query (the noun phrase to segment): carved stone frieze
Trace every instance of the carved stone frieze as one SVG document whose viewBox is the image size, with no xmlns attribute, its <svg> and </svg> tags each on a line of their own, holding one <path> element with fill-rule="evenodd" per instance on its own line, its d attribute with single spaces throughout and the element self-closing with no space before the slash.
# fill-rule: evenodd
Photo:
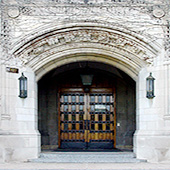
<svg viewBox="0 0 170 170">
<path fill-rule="evenodd" d="M 144 13 L 148 12 L 149 14 L 153 9 L 156 16 L 158 15 L 158 12 L 160 16 L 160 10 L 159 10 L 159 12 L 154 10 L 152 6 L 159 6 L 159 9 L 161 9 L 161 8 L 165 10 L 168 5 L 166 1 L 160 0 L 130 0 L 97 0 L 99 1 L 93 0 L 42 0 L 28 0 L 30 1 L 24 0 L 15 0 L 19 7 L 22 14 L 25 15 L 47 16 L 51 15 L 56 16 L 62 14 L 66 15 L 69 14 L 73 16 L 73 14 L 76 15 L 76 14 L 80 15 L 84 13 L 88 14 L 92 14 L 97 13 L 100 15 L 101 13 L 104 14 L 109 12 L 114 14 L 112 15 L 120 15 L 124 14 L 125 16 L 127 15 L 131 15 L 132 11 L 128 12 L 126 12 L 125 8 L 127 7 L 131 8 L 131 10 L 143 11 Z M 114 7 L 123 7 L 121 10 L 118 8 L 115 9 Z"/>
<path fill-rule="evenodd" d="M 160 8 L 153 9 L 152 5 L 145 5 L 147 4 L 140 6 L 132 7 L 128 5 L 123 6 L 115 5 L 106 5 L 100 6 L 96 5 L 90 6 L 85 5 L 81 6 L 67 5 L 62 5 L 56 4 L 58 5 L 40 6 L 29 6 L 23 5 L 25 6 L 20 6 L 20 10 L 23 15 L 34 16 L 55 16 L 59 18 L 61 18 L 60 14 L 61 15 L 69 17 L 69 16 L 74 17 L 74 16 L 89 15 L 87 16 L 94 15 L 101 16 L 106 16 L 110 18 L 117 16 L 126 16 L 124 17 L 131 16 L 137 16 L 139 12 L 146 14 L 146 13 L 152 16 L 153 15 L 152 12 L 158 17 L 155 18 L 159 18 L 163 16 L 164 15 L 158 16 L 162 10 L 163 12 L 162 7 L 165 11 L 166 7 L 166 5 L 162 5 L 161 3 L 161 8 Z"/>
<path fill-rule="evenodd" d="M 47 35 L 41 39 L 33 40 L 35 41 L 31 43 L 31 45 L 22 50 L 21 49 L 15 52 L 14 54 L 15 56 L 20 58 L 24 64 L 26 64 L 33 59 L 37 57 L 41 59 L 44 53 L 46 56 L 51 55 L 56 52 L 55 51 L 55 50 L 60 51 L 61 48 L 62 50 L 62 46 L 64 47 L 73 48 L 74 44 L 76 49 L 76 43 L 78 47 L 78 45 L 83 44 L 83 46 L 87 46 L 84 44 L 88 44 L 90 43 L 92 47 L 96 45 L 100 46 L 102 48 L 108 48 L 112 51 L 113 49 L 126 56 L 126 57 L 131 56 L 135 56 L 141 60 L 145 61 L 150 64 L 152 61 L 154 57 L 153 53 L 148 54 L 147 50 L 141 42 L 138 42 L 118 33 L 110 32 L 102 30 L 86 29 L 80 29 L 78 30 L 74 30 L 57 33 L 53 35 Z"/>
<path fill-rule="evenodd" d="M 163 3 L 161 4 L 167 3 L 162 0 L 154 0 L 154 3 L 153 0 L 47 0 L 49 1 L 45 0 L 36 0 L 37 3 L 44 4 L 49 4 L 47 5 L 56 3 L 59 4 L 65 4 L 82 5 L 90 5 L 103 4 L 101 5 L 106 4 L 135 4 L 158 4 Z M 27 4 L 35 2 L 35 0 L 14 0 L 20 4 L 23 3 Z"/>
<path fill-rule="evenodd" d="M 27 15 L 32 16 L 36 15 L 41 16 L 58 16 L 61 18 L 60 14 L 61 15 L 71 15 L 72 17 L 75 16 L 80 16 L 85 14 L 90 15 L 96 15 L 100 16 L 102 12 L 102 15 L 106 15 L 112 18 L 114 13 L 114 16 L 123 16 L 127 15 L 130 16 L 134 16 L 136 12 L 135 12 L 136 10 L 128 7 L 124 7 L 106 6 L 100 6 L 102 7 L 94 6 L 77 6 L 79 7 L 71 6 L 52 6 L 44 7 L 46 6 L 41 7 L 31 6 L 27 6 L 23 7 L 20 7 L 20 9 L 23 15 Z"/>
</svg>

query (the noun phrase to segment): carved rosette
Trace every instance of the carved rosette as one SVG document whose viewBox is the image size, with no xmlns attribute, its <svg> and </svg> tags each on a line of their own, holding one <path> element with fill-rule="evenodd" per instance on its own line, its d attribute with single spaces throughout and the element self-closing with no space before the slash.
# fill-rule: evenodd
<svg viewBox="0 0 170 170">
<path fill-rule="evenodd" d="M 116 52 L 129 59 L 130 60 L 134 60 L 136 57 L 136 59 L 144 62 L 150 64 L 152 64 L 154 58 L 156 53 L 152 47 L 147 46 L 147 48 L 145 47 L 144 42 L 137 40 L 132 39 L 127 36 L 113 32 L 111 32 L 104 30 L 99 30 L 87 28 L 85 29 L 79 29 L 81 28 L 74 30 L 67 30 L 60 32 L 55 33 L 51 33 L 41 36 L 43 37 L 38 37 L 32 41 L 29 45 L 27 44 L 18 50 L 14 52 L 15 57 L 19 57 L 23 64 L 27 64 L 28 63 L 35 58 L 41 59 L 62 51 L 68 49 L 74 49 L 84 47 L 98 48 L 102 49 L 106 49 L 113 52 Z M 149 50 L 147 49 L 150 48 Z"/>
</svg>

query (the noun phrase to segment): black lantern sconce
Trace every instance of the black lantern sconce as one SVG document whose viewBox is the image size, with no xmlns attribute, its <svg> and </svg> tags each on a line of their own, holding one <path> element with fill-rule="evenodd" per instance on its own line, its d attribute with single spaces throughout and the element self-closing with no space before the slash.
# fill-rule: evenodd
<svg viewBox="0 0 170 170">
<path fill-rule="evenodd" d="M 22 75 L 19 79 L 19 93 L 20 91 L 19 97 L 22 98 L 26 98 L 27 96 L 27 76 L 26 78 L 22 72 Z"/>
<path fill-rule="evenodd" d="M 153 76 L 152 78 L 152 73 L 150 73 L 150 74 L 146 79 L 146 93 L 147 91 L 146 97 L 149 99 L 151 99 L 155 97 L 154 94 L 154 82 L 155 78 Z"/>
<path fill-rule="evenodd" d="M 80 75 L 81 77 L 83 86 L 85 86 L 84 89 L 85 92 L 88 93 L 90 89 L 89 90 L 89 86 L 91 86 L 92 85 L 93 75 L 89 74 L 90 75 L 87 74 L 85 75 Z"/>
<path fill-rule="evenodd" d="M 92 85 L 93 75 L 80 75 L 82 80 L 82 84 L 85 86 L 89 86 Z"/>
</svg>

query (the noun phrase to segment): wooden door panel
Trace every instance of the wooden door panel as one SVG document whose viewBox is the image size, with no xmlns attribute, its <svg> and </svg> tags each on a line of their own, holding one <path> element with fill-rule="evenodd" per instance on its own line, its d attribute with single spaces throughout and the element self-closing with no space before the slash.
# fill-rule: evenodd
<svg viewBox="0 0 170 170">
<path fill-rule="evenodd" d="M 60 119 L 60 146 L 58 147 L 63 148 L 75 148 L 79 147 L 77 146 L 79 143 L 80 147 L 79 145 L 80 148 L 84 147 L 85 136 L 84 125 L 84 116 L 85 112 L 84 105 L 84 94 L 78 93 L 71 93 L 65 92 L 60 94 L 60 109 L 59 113 L 60 113 L 59 117 Z"/>
<path fill-rule="evenodd" d="M 89 102 L 90 106 L 90 110 L 89 114 L 91 114 L 90 125 L 91 123 L 90 128 L 91 126 L 90 133 L 89 138 L 90 138 L 88 146 L 92 149 L 101 148 L 105 149 L 106 148 L 113 148 L 114 146 L 114 137 L 113 139 L 114 131 L 114 94 L 112 93 L 98 93 L 94 92 L 96 93 L 90 93 L 90 100 Z"/>
<path fill-rule="evenodd" d="M 59 134 L 60 132 L 59 138 L 60 148 L 89 148 L 94 149 L 101 148 L 99 149 L 113 148 L 115 145 L 115 122 L 114 93 L 107 89 L 106 93 L 101 93 L 101 88 L 98 93 L 96 89 L 90 92 L 89 94 L 81 92 L 76 92 L 76 89 L 71 89 L 74 91 L 67 92 L 66 90 L 60 94 L 60 104 L 59 119 L 60 125 L 59 130 L 60 128 Z"/>
</svg>

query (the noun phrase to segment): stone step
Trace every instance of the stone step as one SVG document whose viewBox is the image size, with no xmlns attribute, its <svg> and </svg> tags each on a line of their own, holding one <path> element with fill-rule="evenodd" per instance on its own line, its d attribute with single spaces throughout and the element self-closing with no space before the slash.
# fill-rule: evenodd
<svg viewBox="0 0 170 170">
<path fill-rule="evenodd" d="M 144 162 L 144 160 L 142 160 L 136 159 L 134 153 L 130 152 L 119 152 L 115 153 L 109 152 L 90 152 L 86 153 L 82 152 L 80 153 L 70 152 L 68 153 L 59 152 L 55 153 L 41 153 L 40 158 L 32 160 L 30 160 L 30 162 L 49 163 L 81 163 L 85 162 L 94 163 L 127 163 Z"/>
</svg>

